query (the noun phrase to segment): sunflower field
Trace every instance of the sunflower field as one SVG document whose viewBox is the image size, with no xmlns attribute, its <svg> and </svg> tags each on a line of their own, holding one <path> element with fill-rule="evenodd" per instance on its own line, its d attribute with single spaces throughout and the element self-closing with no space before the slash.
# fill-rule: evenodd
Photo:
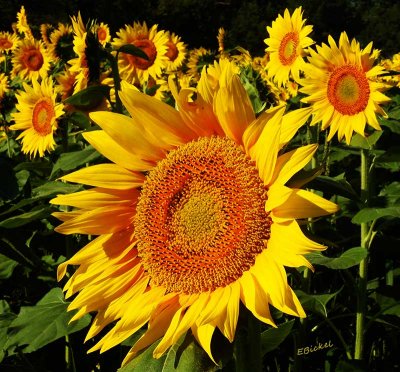
<svg viewBox="0 0 400 372">
<path fill-rule="evenodd" d="M 365 45 L 343 30 L 337 38 L 328 34 L 323 42 L 315 42 L 314 33 L 321 33 L 305 18 L 310 9 L 295 7 L 283 11 L 257 36 L 264 49 L 257 56 L 245 45 L 229 45 L 229 30 L 219 27 L 213 48 L 189 46 L 179 34 L 142 20 L 124 24 L 114 33 L 106 23 L 71 13 L 68 22 L 34 24 L 23 5 L 8 29 L 0 30 L 0 366 L 1 372 L 177 371 L 181 372 L 342 371 L 394 371 L 400 369 L 400 234 L 400 52 L 388 58 L 370 42 Z"/>
</svg>

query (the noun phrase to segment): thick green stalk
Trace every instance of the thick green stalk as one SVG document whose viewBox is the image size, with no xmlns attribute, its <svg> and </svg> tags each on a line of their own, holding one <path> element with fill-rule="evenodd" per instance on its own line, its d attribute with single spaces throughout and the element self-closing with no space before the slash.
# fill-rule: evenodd
<svg viewBox="0 0 400 372">
<path fill-rule="evenodd" d="M 245 315 L 247 322 L 247 332 L 237 335 L 234 346 L 235 360 L 235 368 L 236 372 L 245 372 L 249 371 L 256 372 L 262 372 L 263 368 L 262 363 L 261 338 L 261 332 L 260 321 L 254 317 L 252 313 L 246 309 L 245 311 Z"/>
<path fill-rule="evenodd" d="M 356 325 L 356 335 L 355 344 L 354 359 L 359 360 L 363 359 L 364 336 L 366 312 L 366 300 L 367 278 L 367 269 L 368 255 L 359 263 L 359 273 L 357 293 L 357 302 Z M 369 201 L 369 155 L 368 150 L 362 148 L 361 153 L 361 198 L 364 202 L 365 207 L 368 207 Z M 368 249 L 369 223 L 361 223 L 361 239 L 360 243 L 361 247 Z"/>
</svg>

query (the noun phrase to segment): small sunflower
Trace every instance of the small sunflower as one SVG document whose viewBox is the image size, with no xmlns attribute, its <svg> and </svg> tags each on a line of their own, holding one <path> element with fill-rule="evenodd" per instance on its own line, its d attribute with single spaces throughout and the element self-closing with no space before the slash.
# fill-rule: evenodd
<svg viewBox="0 0 400 372">
<path fill-rule="evenodd" d="M 188 70 L 186 74 L 192 75 L 196 79 L 200 79 L 200 74 L 204 67 L 213 64 L 215 60 L 215 54 L 210 50 L 200 47 L 201 48 L 196 48 L 189 51 L 189 57 L 187 65 Z"/>
<path fill-rule="evenodd" d="M 57 29 L 53 30 L 50 36 L 50 43 L 48 49 L 51 56 L 55 61 L 60 59 L 65 62 L 66 62 L 72 58 L 74 52 L 73 49 L 73 40 L 74 38 L 72 28 L 70 25 L 59 23 Z"/>
<path fill-rule="evenodd" d="M 2 100 L 4 96 L 9 90 L 8 80 L 8 76 L 6 74 L 2 73 L 0 73 L 0 101 Z M 0 105 L 1 107 L 1 103 Z"/>
<path fill-rule="evenodd" d="M 33 38 L 33 35 L 30 27 L 28 23 L 26 14 L 24 6 L 21 6 L 21 8 L 19 12 L 17 12 L 17 21 L 16 28 L 20 34 L 22 34 L 27 38 Z"/>
<path fill-rule="evenodd" d="M 12 114 L 15 124 L 9 127 L 10 130 L 20 130 L 24 131 L 17 137 L 17 140 L 22 139 L 22 151 L 26 154 L 43 157 L 46 151 L 52 151 L 56 145 L 53 136 L 54 131 L 57 129 L 57 120 L 63 113 L 63 107 L 62 103 L 56 104 L 56 94 L 53 89 L 53 81 L 49 78 L 45 78 L 39 83 L 35 77 L 32 81 L 32 87 L 25 83 L 23 83 L 24 90 L 16 94 L 17 102 L 16 106 L 17 112 Z"/>
<path fill-rule="evenodd" d="M 14 33 L 15 34 L 12 34 L 8 32 L 0 32 L 0 52 L 3 53 L 9 53 L 13 51 L 16 47 L 19 40 L 18 36 Z"/>
<path fill-rule="evenodd" d="M 169 73 L 174 72 L 174 73 L 182 67 L 184 62 L 186 58 L 187 52 L 186 45 L 181 40 L 180 36 L 173 33 L 167 32 L 168 40 L 167 45 L 168 49 L 166 53 L 168 60 L 166 67 L 166 72 Z"/>
<path fill-rule="evenodd" d="M 73 95 L 75 83 L 76 83 L 76 79 L 77 73 L 71 72 L 70 70 L 66 70 L 55 76 L 55 78 L 58 84 L 56 86 L 55 90 L 61 94 L 61 99 L 64 100 Z"/>
<path fill-rule="evenodd" d="M 100 24 L 95 26 L 94 32 L 96 33 L 99 43 L 103 46 L 110 42 L 111 38 L 110 30 L 108 25 L 102 22 Z"/>
<path fill-rule="evenodd" d="M 87 33 L 86 28 L 83 22 L 80 12 L 79 11 L 78 16 L 71 16 L 73 31 L 73 51 L 76 53 L 77 57 L 72 59 L 68 61 L 70 72 L 76 74 L 76 81 L 74 89 L 74 94 L 86 88 L 88 83 L 89 77 L 89 71 L 88 62 L 86 54 L 87 45 L 86 40 Z"/>
<path fill-rule="evenodd" d="M 52 25 L 47 23 L 45 24 L 41 24 L 40 27 L 40 32 L 42 40 L 47 48 L 50 46 L 50 36 L 54 29 Z"/>
<path fill-rule="evenodd" d="M 380 104 L 390 101 L 382 92 L 387 88 L 386 84 L 377 81 L 378 76 L 385 72 L 384 68 L 378 65 L 373 66 L 375 60 L 371 43 L 364 49 L 353 39 L 350 44 L 347 34 L 343 32 L 340 37 L 338 47 L 332 36 L 328 38 L 329 45 L 317 46 L 317 51 L 310 51 L 309 63 L 306 70 L 306 78 L 301 81 L 303 87 L 299 91 L 308 95 L 301 101 L 312 104 L 313 112 L 313 118 L 311 125 L 322 122 L 322 131 L 330 127 L 328 138 L 329 141 L 337 131 L 339 141 L 344 137 L 349 145 L 354 130 L 364 137 L 365 127 L 367 123 L 377 130 L 381 129 L 375 113 L 386 116 Z"/>
<path fill-rule="evenodd" d="M 267 44 L 266 52 L 270 52 L 269 61 L 266 67 L 269 77 L 274 79 L 278 85 L 283 85 L 288 81 L 290 77 L 297 81 L 300 76 L 300 71 L 304 71 L 304 67 L 305 63 L 303 58 L 306 54 L 305 49 L 314 43 L 308 36 L 312 31 L 312 25 L 304 25 L 306 20 L 302 18 L 302 8 L 300 7 L 295 9 L 291 17 L 288 9 L 285 10 L 283 18 L 280 14 L 277 19 L 272 22 L 272 27 L 267 27 L 269 37 L 263 41 Z"/>
<path fill-rule="evenodd" d="M 161 338 L 152 355 L 157 359 L 189 329 L 212 359 L 211 340 L 216 327 L 231 343 L 234 339 L 241 302 L 262 322 L 275 326 L 269 310 L 269 304 L 288 314 L 305 317 L 301 304 L 288 284 L 284 267 L 311 266 L 303 254 L 325 248 L 304 236 L 296 220 L 330 214 L 338 209 L 336 205 L 308 191 L 290 188 L 286 182 L 310 161 L 318 145 L 310 145 L 282 154 L 282 149 L 308 117 L 311 110 L 306 108 L 283 115 L 284 106 L 269 110 L 256 119 L 250 100 L 231 64 L 227 64 L 222 70 L 213 105 L 216 120 L 207 121 L 201 113 L 184 113 L 183 105 L 177 110 L 162 102 L 131 89 L 122 89 L 121 98 L 131 117 L 109 112 L 96 112 L 90 116 L 103 130 L 84 133 L 86 140 L 113 162 L 91 166 L 62 177 L 66 181 L 82 183 L 95 187 L 78 193 L 57 196 L 51 203 L 75 207 L 74 211 L 55 214 L 64 222 L 55 229 L 64 234 L 78 233 L 100 235 L 59 267 L 58 278 L 64 277 L 68 265 L 79 265 L 64 288 L 68 297 L 79 292 L 69 306 L 69 310 L 79 309 L 73 319 L 77 319 L 92 311 L 98 312 L 87 335 L 87 340 L 104 330 L 106 335 L 89 351 L 99 350 L 103 352 L 121 343 L 148 323 L 147 331 L 133 346 L 124 360 L 124 365 L 140 351 Z"/>
<path fill-rule="evenodd" d="M 42 41 L 36 40 L 32 38 L 21 40 L 17 43 L 13 58 L 12 57 L 13 68 L 10 75 L 15 78 L 18 74 L 23 79 L 38 79 L 39 76 L 43 78 L 47 76 L 50 65 L 50 58 L 46 49 Z"/>
<path fill-rule="evenodd" d="M 112 46 L 117 49 L 126 44 L 131 44 L 139 48 L 148 56 L 148 60 L 139 57 L 124 53 L 119 53 L 118 61 L 121 77 L 128 82 L 134 84 L 138 83 L 142 84 L 147 81 L 150 76 L 156 79 L 160 77 L 167 64 L 168 60 L 166 55 L 168 48 L 167 44 L 168 40 L 167 34 L 163 31 L 158 31 L 156 24 L 149 28 L 145 22 L 141 23 L 135 22 L 133 26 L 127 25 L 117 33 L 117 37 L 113 39 Z"/>
</svg>

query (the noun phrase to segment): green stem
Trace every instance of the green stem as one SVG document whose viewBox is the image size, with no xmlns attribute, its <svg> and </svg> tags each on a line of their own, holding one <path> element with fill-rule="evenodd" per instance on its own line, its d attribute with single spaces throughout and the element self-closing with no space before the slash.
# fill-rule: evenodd
<svg viewBox="0 0 400 372">
<path fill-rule="evenodd" d="M 359 263 L 359 273 L 357 293 L 357 302 L 356 325 L 356 335 L 355 344 L 354 359 L 359 360 L 363 360 L 364 336 L 365 325 L 366 305 L 367 273 L 367 269 L 368 255 Z M 369 203 L 369 157 L 368 150 L 362 148 L 361 153 L 361 198 L 364 202 L 365 207 L 368 207 Z M 360 243 L 361 247 L 368 249 L 369 245 L 368 239 L 369 233 L 369 223 L 361 223 L 361 239 Z"/>
<path fill-rule="evenodd" d="M 118 65 L 118 61 L 119 51 L 117 51 L 116 56 L 115 58 L 111 53 L 106 54 L 110 62 L 112 71 L 112 74 L 114 82 L 115 92 L 116 102 L 116 106 L 115 108 L 117 113 L 121 113 L 123 112 L 121 99 L 120 100 L 119 93 L 120 89 L 121 91 L 121 81 L 119 73 Z"/>
<path fill-rule="evenodd" d="M 237 335 L 234 346 L 235 360 L 235 368 L 236 372 L 248 372 L 246 371 L 262 372 L 263 368 L 262 363 L 261 338 L 261 332 L 260 321 L 254 317 L 252 313 L 246 309 L 245 314 L 247 322 L 247 332 Z"/>
</svg>

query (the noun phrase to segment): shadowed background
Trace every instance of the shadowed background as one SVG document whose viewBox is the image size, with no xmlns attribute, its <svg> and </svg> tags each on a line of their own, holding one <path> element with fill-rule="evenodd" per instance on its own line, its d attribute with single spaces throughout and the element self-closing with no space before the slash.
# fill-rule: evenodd
<svg viewBox="0 0 400 372">
<path fill-rule="evenodd" d="M 212 49 L 217 49 L 216 35 L 219 27 L 224 27 L 228 33 L 226 47 L 241 46 L 251 51 L 254 56 L 263 54 L 265 47 L 263 40 L 267 37 L 266 27 L 287 7 L 291 12 L 302 4 L 307 23 L 315 26 L 311 36 L 317 43 L 326 42 L 329 33 L 337 40 L 341 31 L 346 31 L 350 38 L 356 37 L 364 47 L 370 41 L 374 41 L 374 46 L 382 51 L 383 56 L 388 57 L 400 51 L 400 2 L 391 0 L 339 0 L 335 1 L 307 0 L 300 1 L 296 0 L 273 1 L 255 0 L 152 0 L 145 1 L 125 0 L 87 0 L 83 1 L 71 0 L 41 0 L 19 1 L 0 0 L 0 31 L 10 30 L 12 22 L 16 22 L 16 14 L 24 4 L 30 25 L 35 31 L 41 23 L 57 24 L 59 22 L 70 22 L 69 16 L 74 15 L 80 10 L 85 23 L 89 18 L 108 23 L 113 34 L 126 24 L 131 24 L 135 21 L 146 21 L 148 25 L 159 24 L 159 28 L 178 33 L 191 49 L 201 46 Z"/>
</svg>

